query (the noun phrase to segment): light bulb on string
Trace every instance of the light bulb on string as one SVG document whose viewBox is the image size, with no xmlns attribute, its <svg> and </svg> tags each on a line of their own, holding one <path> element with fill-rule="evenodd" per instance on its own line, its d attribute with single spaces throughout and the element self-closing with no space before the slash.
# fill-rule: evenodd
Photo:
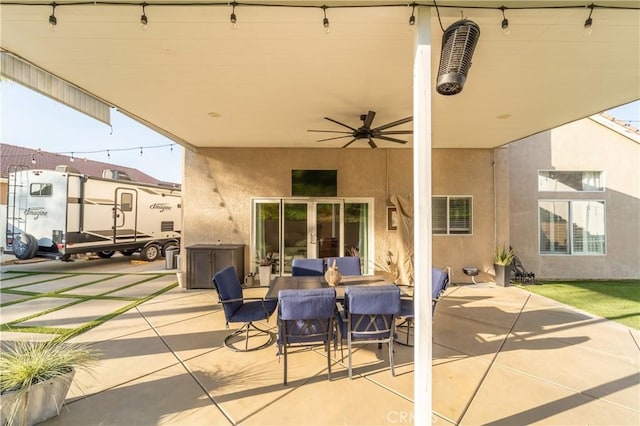
<svg viewBox="0 0 640 426">
<path fill-rule="evenodd" d="M 52 7 L 52 14 L 50 15 L 48 20 L 49 26 L 50 31 L 55 32 L 57 29 L 57 19 L 55 15 L 55 9 L 57 5 L 54 1 L 51 5 Z"/>
<path fill-rule="evenodd" d="M 173 144 L 170 144 L 170 151 L 173 152 Z"/>
<path fill-rule="evenodd" d="M 235 30 L 237 27 L 237 17 L 235 13 L 235 8 L 237 4 L 238 3 L 234 1 L 233 3 L 232 1 L 232 12 L 230 16 L 230 21 L 233 29 Z"/>
<path fill-rule="evenodd" d="M 503 35 L 507 36 L 510 35 L 509 21 L 508 20 L 505 15 L 505 10 L 506 8 L 507 7 L 503 6 L 499 8 L 502 12 L 502 15 L 503 19 L 501 23 L 501 27 L 503 31 Z"/>
<path fill-rule="evenodd" d="M 588 17 L 585 21 L 584 26 L 584 31 L 587 36 L 592 34 L 593 28 L 592 30 L 592 25 L 593 21 L 591 17 L 594 8 L 594 4 L 593 3 L 589 5 L 586 7 L 590 8 L 589 16 Z"/>
<path fill-rule="evenodd" d="M 110 154 L 110 150 L 107 149 L 107 158 L 110 159 L 111 158 Z"/>
<path fill-rule="evenodd" d="M 145 8 L 147 5 L 147 3 L 143 3 L 141 4 L 142 8 L 142 14 L 140 20 L 141 27 L 143 30 L 147 30 L 148 28 L 148 17 L 147 17 L 145 12 Z"/>
<path fill-rule="evenodd" d="M 143 156 L 143 149 L 144 148 L 140 147 L 140 156 Z"/>
<path fill-rule="evenodd" d="M 325 5 L 322 6 L 324 16 L 323 21 L 324 32 L 328 34 L 330 31 L 330 25 L 329 20 L 327 17 L 326 12 L 327 6 Z"/>
<path fill-rule="evenodd" d="M 74 154 L 75 153 L 71 152 L 70 162 L 74 162 L 75 161 Z"/>
<path fill-rule="evenodd" d="M 35 154 L 32 154 L 31 158 L 31 162 L 32 164 L 36 164 L 36 161 Z"/>
<path fill-rule="evenodd" d="M 415 26 L 415 20 L 416 22 L 415 15 L 415 9 L 416 5 L 417 4 L 413 3 L 410 5 L 412 6 L 412 10 L 411 15 L 409 19 L 409 28 L 412 32 L 414 30 Z"/>
</svg>

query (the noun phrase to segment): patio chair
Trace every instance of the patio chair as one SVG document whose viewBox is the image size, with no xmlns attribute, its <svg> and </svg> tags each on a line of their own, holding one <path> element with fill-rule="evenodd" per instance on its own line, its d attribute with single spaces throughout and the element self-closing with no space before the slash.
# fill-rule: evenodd
<svg viewBox="0 0 640 426">
<path fill-rule="evenodd" d="M 306 345 L 314 343 L 323 342 L 327 353 L 327 359 L 328 379 L 331 380 L 331 367 L 330 344 L 333 339 L 334 319 L 336 308 L 336 294 L 334 288 L 319 288 L 317 289 L 291 290 L 281 290 L 278 295 L 278 353 L 284 355 L 284 385 L 287 384 L 288 349 L 289 345 L 296 344 Z"/>
<path fill-rule="evenodd" d="M 292 276 L 322 276 L 324 273 L 324 260 L 320 258 L 308 259 L 310 258 L 294 258 L 292 261 Z"/>
<path fill-rule="evenodd" d="M 219 300 L 223 307 L 226 320 L 226 327 L 229 328 L 229 323 L 241 322 L 245 324 L 224 339 L 224 346 L 232 350 L 242 352 L 257 350 L 271 345 L 274 341 L 273 333 L 255 326 L 254 321 L 267 320 L 272 315 L 276 308 L 277 300 L 265 300 L 261 298 L 243 298 L 243 290 L 236 273 L 235 267 L 229 266 L 214 274 L 213 284 L 218 294 Z M 257 346 L 249 347 L 249 338 L 262 337 L 267 337 L 267 341 Z M 244 333 L 244 349 L 238 348 L 231 341 Z"/>
<path fill-rule="evenodd" d="M 362 274 L 361 269 L 360 258 L 355 256 L 347 256 L 345 257 L 330 257 L 326 259 L 327 266 L 331 266 L 335 263 L 338 269 L 343 276 L 358 276 Z"/>
<path fill-rule="evenodd" d="M 387 343 L 389 348 L 389 360 L 392 376 L 395 376 L 393 356 L 393 346 L 395 331 L 395 319 L 400 310 L 400 289 L 395 285 L 382 285 L 380 286 L 346 286 L 345 293 L 344 310 L 339 313 L 338 317 L 341 339 L 347 338 L 348 350 L 348 366 L 349 378 L 352 379 L 352 356 L 354 344 L 378 343 L 379 349 L 382 343 Z"/>
<path fill-rule="evenodd" d="M 400 313 L 398 316 L 401 320 L 396 327 L 399 334 L 402 334 L 407 338 L 403 340 L 396 339 L 397 343 L 407 346 L 414 346 L 410 343 L 410 339 L 413 333 L 414 325 L 415 309 L 413 296 L 409 297 L 403 297 L 401 300 L 401 306 Z M 441 295 L 446 289 L 449 283 L 449 273 L 437 268 L 432 268 L 432 316 L 434 315 L 437 302 L 438 302 Z"/>
</svg>

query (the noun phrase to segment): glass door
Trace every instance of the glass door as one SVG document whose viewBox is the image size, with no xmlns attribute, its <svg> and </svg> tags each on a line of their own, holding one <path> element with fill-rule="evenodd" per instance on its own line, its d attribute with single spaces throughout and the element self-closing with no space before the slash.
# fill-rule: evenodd
<svg viewBox="0 0 640 426">
<path fill-rule="evenodd" d="M 252 199 L 252 219 L 251 270 L 256 274 L 260 260 L 271 254 L 274 261 L 272 273 L 278 275 L 290 275 L 291 267 L 293 258 L 323 258 L 335 256 L 360 256 L 364 274 L 372 272 L 371 256 L 373 244 L 373 199 L 314 198 L 275 198 L 273 199 Z"/>
</svg>

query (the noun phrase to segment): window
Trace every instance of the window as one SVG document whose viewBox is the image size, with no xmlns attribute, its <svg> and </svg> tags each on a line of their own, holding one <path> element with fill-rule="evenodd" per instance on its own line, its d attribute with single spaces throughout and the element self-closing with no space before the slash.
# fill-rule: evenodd
<svg viewBox="0 0 640 426">
<path fill-rule="evenodd" d="M 129 212 L 133 210 L 133 194 L 129 193 L 122 193 L 121 196 L 120 205 L 120 209 L 125 212 Z"/>
<path fill-rule="evenodd" d="M 541 254 L 565 254 L 574 255 L 605 254 L 605 201 L 592 201 L 588 200 L 582 201 L 570 200 L 572 201 L 539 201 L 539 208 L 539 245 Z"/>
<path fill-rule="evenodd" d="M 472 198 L 467 196 L 438 196 L 432 198 L 432 203 L 433 213 L 432 222 L 433 234 L 447 234 L 451 235 L 464 234 L 472 234 Z"/>
<path fill-rule="evenodd" d="M 600 192 L 604 191 L 602 171 L 562 171 L 552 170 L 550 171 L 539 171 L 538 176 L 538 190 L 548 192 Z"/>
<path fill-rule="evenodd" d="M 44 183 L 34 183 L 30 184 L 30 195 L 33 196 L 51 196 L 52 194 L 52 184 Z"/>
</svg>

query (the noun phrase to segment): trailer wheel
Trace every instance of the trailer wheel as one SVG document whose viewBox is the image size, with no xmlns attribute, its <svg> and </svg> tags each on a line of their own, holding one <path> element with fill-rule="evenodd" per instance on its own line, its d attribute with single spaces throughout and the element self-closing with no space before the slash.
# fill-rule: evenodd
<svg viewBox="0 0 640 426">
<path fill-rule="evenodd" d="M 24 260 L 29 259 L 33 257 L 33 241 L 36 239 L 30 235 L 31 234 L 21 233 L 14 240 L 12 244 L 12 249 L 14 254 L 17 259 Z"/>
<path fill-rule="evenodd" d="M 97 255 L 101 258 L 105 259 L 110 258 L 115 254 L 115 251 L 111 250 L 113 251 L 101 251 L 97 252 Z"/>
<path fill-rule="evenodd" d="M 160 256 L 160 250 L 158 245 L 155 244 L 151 244 L 141 249 L 140 256 L 141 259 L 147 261 L 153 261 L 157 260 Z"/>
</svg>

